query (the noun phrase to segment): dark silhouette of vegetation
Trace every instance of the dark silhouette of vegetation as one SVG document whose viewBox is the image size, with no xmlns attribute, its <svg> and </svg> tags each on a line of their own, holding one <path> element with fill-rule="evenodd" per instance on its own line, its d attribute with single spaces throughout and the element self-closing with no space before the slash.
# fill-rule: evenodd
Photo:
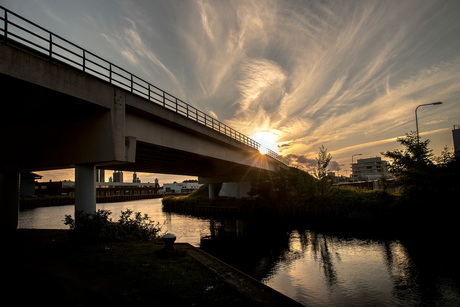
<svg viewBox="0 0 460 307">
<path fill-rule="evenodd" d="M 322 145 L 319 149 L 318 157 L 316 158 L 317 164 L 317 168 L 314 173 L 314 175 L 317 179 L 322 180 L 326 178 L 327 174 L 327 168 L 332 158 L 332 154 L 328 153 L 326 148 Z"/>
<path fill-rule="evenodd" d="M 93 213 L 87 213 L 80 211 L 76 213 L 76 219 L 73 219 L 71 215 L 65 215 L 64 223 L 70 227 L 70 233 L 73 238 L 79 240 L 83 240 L 89 242 L 101 242 L 124 241 L 148 241 L 156 238 L 161 230 L 161 226 L 150 219 L 147 214 L 142 215 L 140 212 L 134 212 L 128 209 L 122 213 L 119 220 L 115 223 L 109 216 L 113 213 L 108 210 L 98 210 Z"/>
<path fill-rule="evenodd" d="M 324 180 L 319 180 L 305 172 L 295 168 L 288 168 L 275 173 L 264 172 L 252 180 L 252 189 L 250 194 L 255 197 L 261 212 L 270 213 L 274 215 L 291 219 L 307 219 L 305 218 L 340 220 L 370 220 L 394 213 L 397 200 L 396 196 L 384 191 L 373 191 L 342 189 L 326 185 Z"/>
<path fill-rule="evenodd" d="M 459 195 L 460 189 L 460 167 L 458 159 L 446 146 L 440 157 L 434 157 L 432 150 L 428 146 L 431 140 L 421 141 L 417 136 L 413 131 L 397 141 L 405 147 L 401 150 L 388 151 L 381 154 L 393 160 L 388 168 L 389 172 L 395 177 L 394 185 L 398 188 L 405 202 L 410 206 L 419 206 L 421 210 L 423 206 L 441 206 L 445 209 L 453 206 L 448 205 Z"/>
<path fill-rule="evenodd" d="M 269 217 L 280 218 L 284 220 L 307 221 L 315 220 L 333 222 L 342 221 L 359 224 L 391 225 L 395 226 L 426 222 L 430 216 L 453 216 L 454 202 L 460 191 L 460 171 L 458 159 L 446 148 L 440 157 L 434 157 L 428 146 L 429 140 L 421 141 L 412 133 L 397 141 L 405 147 L 401 150 L 387 151 L 384 155 L 392 160 L 387 170 L 396 178 L 394 182 L 384 181 L 384 186 L 396 185 L 399 189 L 399 193 L 390 193 L 388 189 L 372 191 L 335 187 L 331 186 L 324 175 L 328 162 L 332 157 L 323 146 L 318 155 L 318 169 L 315 173 L 317 178 L 301 170 L 294 168 L 282 169 L 278 172 L 260 171 L 252 175 L 251 182 L 252 189 L 249 193 L 251 200 L 228 200 L 247 206 L 250 201 L 254 217 L 262 219 Z M 176 197 L 166 198 L 162 202 L 180 202 L 188 206 L 220 201 L 219 199 L 210 201 L 207 197 L 207 185 L 199 191 L 181 199 Z M 446 220 L 437 218 L 440 222 Z"/>
</svg>

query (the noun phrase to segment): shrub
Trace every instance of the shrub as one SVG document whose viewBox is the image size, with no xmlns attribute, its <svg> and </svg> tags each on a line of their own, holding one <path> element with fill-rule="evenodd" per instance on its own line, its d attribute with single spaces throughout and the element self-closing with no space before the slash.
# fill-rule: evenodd
<svg viewBox="0 0 460 307">
<path fill-rule="evenodd" d="M 121 213 L 120 219 L 114 223 L 110 217 L 112 212 L 108 210 L 98 210 L 94 213 L 76 212 L 76 220 L 70 215 L 65 216 L 64 224 L 69 226 L 73 238 L 79 239 L 91 242 L 98 242 L 121 241 L 133 240 L 144 241 L 151 240 L 157 238 L 161 228 L 160 224 L 153 221 L 149 218 L 147 214 L 142 215 L 139 211 L 135 213 L 131 210 L 127 209 L 127 211 Z"/>
</svg>

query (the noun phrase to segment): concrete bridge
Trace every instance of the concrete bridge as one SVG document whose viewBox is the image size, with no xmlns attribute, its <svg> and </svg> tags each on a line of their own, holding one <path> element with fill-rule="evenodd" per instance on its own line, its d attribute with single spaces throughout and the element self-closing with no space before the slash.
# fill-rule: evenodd
<svg viewBox="0 0 460 307">
<path fill-rule="evenodd" d="M 95 211 L 96 205 L 95 172 L 97 168 L 198 176 L 200 182 L 210 184 L 210 197 L 213 198 L 213 183 L 224 183 L 222 193 L 239 198 L 247 193 L 249 174 L 264 170 L 275 171 L 288 166 L 282 157 L 270 150 L 265 154 L 260 154 L 261 145 L 181 100 L 92 53 L 54 34 L 0 6 L 0 73 L 1 99 L 0 126 L 2 145 L 0 152 L 0 200 L 1 228 L 17 229 L 19 176 L 23 172 L 74 167 L 76 186 L 76 210 Z"/>
</svg>

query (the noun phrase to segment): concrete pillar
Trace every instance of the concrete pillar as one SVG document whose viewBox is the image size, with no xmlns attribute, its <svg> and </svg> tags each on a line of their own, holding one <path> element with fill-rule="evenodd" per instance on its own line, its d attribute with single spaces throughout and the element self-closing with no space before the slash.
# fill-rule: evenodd
<svg viewBox="0 0 460 307">
<path fill-rule="evenodd" d="M 209 183 L 208 186 L 209 199 L 213 199 L 215 198 L 214 191 L 214 185 L 213 183 Z"/>
<path fill-rule="evenodd" d="M 235 198 L 239 199 L 243 197 L 249 197 L 248 193 L 251 189 L 251 184 L 250 182 L 246 182 L 242 181 L 244 182 L 227 182 L 222 184 L 222 187 L 219 193 L 219 196 L 235 197 Z"/>
<path fill-rule="evenodd" d="M 95 165 L 77 165 L 75 168 L 75 212 L 82 211 L 88 213 L 94 213 L 96 210 L 96 184 Z"/>
<path fill-rule="evenodd" d="M 0 171 L 0 228 L 2 232 L 16 230 L 18 227 L 19 201 L 20 175 L 18 171 Z"/>
</svg>

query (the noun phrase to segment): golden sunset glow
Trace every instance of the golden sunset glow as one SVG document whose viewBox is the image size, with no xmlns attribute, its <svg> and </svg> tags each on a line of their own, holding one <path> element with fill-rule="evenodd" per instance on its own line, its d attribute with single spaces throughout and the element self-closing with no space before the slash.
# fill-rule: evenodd
<svg viewBox="0 0 460 307">
<path fill-rule="evenodd" d="M 277 145 L 276 140 L 277 142 L 277 137 L 274 133 L 270 132 L 258 132 L 251 137 L 251 138 L 262 145 L 262 147 L 258 150 L 263 154 L 267 154 L 268 150 L 269 149 L 276 152 Z"/>
<path fill-rule="evenodd" d="M 460 123 L 460 58 L 458 38 L 460 34 L 460 2 L 421 0 L 395 1 L 302 1 L 280 0 L 254 1 L 169 1 L 159 5 L 155 1 L 115 2 L 106 0 L 85 2 L 65 0 L 58 6 L 46 0 L 32 1 L 4 0 L 1 4 L 100 55 L 212 116 L 245 135 L 252 136 L 264 146 L 288 158 L 292 165 L 307 169 L 311 167 L 320 146 L 324 145 L 332 155 L 336 165 L 342 164 L 349 169 L 352 155 L 359 153 L 364 157 L 379 156 L 382 151 L 395 149 L 399 145 L 393 139 L 415 129 L 414 109 L 421 104 L 442 100 L 443 106 L 421 109 L 418 115 L 421 137 L 430 139 L 434 155 L 439 155 L 445 145 L 453 148 L 451 128 Z"/>
</svg>

